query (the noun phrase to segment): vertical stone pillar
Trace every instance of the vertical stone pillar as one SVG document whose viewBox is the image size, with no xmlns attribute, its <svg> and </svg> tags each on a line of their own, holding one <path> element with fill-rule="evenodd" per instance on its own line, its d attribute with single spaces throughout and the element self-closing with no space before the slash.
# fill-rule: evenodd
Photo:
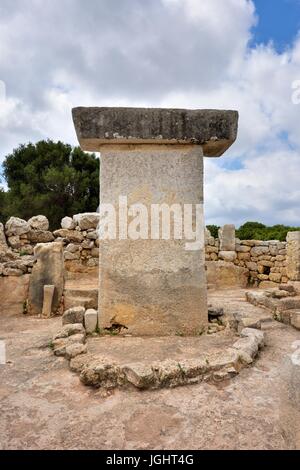
<svg viewBox="0 0 300 470">
<path fill-rule="evenodd" d="M 287 235 L 287 275 L 290 281 L 300 281 L 300 231 L 296 231 L 294 232 L 289 232 Z"/>
<path fill-rule="evenodd" d="M 236 237 L 235 230 L 235 226 L 231 224 L 227 224 L 220 228 L 219 230 L 220 250 L 221 251 L 235 251 L 235 249 L 236 241 L 235 243 Z"/>
<path fill-rule="evenodd" d="M 219 156 L 235 141 L 237 130 L 237 113 L 232 111 L 218 111 L 117 108 L 75 108 L 72 113 L 80 146 L 85 150 L 101 152 L 100 205 L 109 204 L 116 208 L 117 222 L 125 213 L 129 215 L 126 229 L 117 227 L 115 239 L 100 240 L 99 272 L 100 277 L 99 300 L 99 326 L 103 329 L 118 328 L 127 334 L 160 336 L 181 334 L 198 335 L 208 321 L 207 309 L 204 241 L 204 220 L 199 229 L 203 241 L 196 251 L 188 251 L 185 244 L 191 240 L 186 238 L 184 230 L 183 238 L 175 237 L 175 229 L 171 222 L 171 238 L 163 239 L 162 234 L 156 239 L 151 230 L 153 205 L 162 205 L 172 216 L 178 206 L 183 215 L 185 205 L 201 206 L 203 202 L 203 154 L 210 156 Z M 136 209 L 142 210 L 141 204 L 147 215 L 148 227 L 140 228 L 140 237 L 135 229 L 129 236 Z M 120 206 L 120 197 L 127 201 L 128 209 Z"/>
</svg>

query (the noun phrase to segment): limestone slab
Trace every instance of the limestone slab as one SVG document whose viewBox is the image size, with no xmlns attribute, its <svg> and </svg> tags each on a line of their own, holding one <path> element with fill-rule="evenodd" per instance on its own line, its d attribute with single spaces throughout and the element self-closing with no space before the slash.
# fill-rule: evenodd
<svg viewBox="0 0 300 470">
<path fill-rule="evenodd" d="M 208 110 L 164 109 L 160 108 L 139 108 L 79 107 L 73 109 L 73 119 L 78 139 L 83 150 L 92 151 L 99 150 L 102 145 L 110 143 L 124 144 L 144 144 L 149 143 L 174 144 L 183 143 L 197 144 L 203 147 L 204 155 L 216 157 L 221 155 L 230 147 L 237 137 L 238 111 Z"/>
</svg>

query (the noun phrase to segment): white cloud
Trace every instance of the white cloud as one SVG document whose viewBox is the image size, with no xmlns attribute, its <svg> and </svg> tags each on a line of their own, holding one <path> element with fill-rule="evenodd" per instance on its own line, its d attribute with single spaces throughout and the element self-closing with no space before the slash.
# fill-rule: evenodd
<svg viewBox="0 0 300 470">
<path fill-rule="evenodd" d="M 0 79 L 6 81 L 7 101 L 0 105 L 0 158 L 20 143 L 48 137 L 77 143 L 71 117 L 71 107 L 79 105 L 128 106 L 158 106 L 203 108 L 239 109 L 240 123 L 238 142 L 219 160 L 206 160 L 206 221 L 219 223 L 232 222 L 238 224 L 250 219 L 269 223 L 276 222 L 299 224 L 300 215 L 297 203 L 299 199 L 300 149 L 299 117 L 300 107 L 292 103 L 292 83 L 300 78 L 300 36 L 285 52 L 278 54 L 271 44 L 250 49 L 248 45 L 252 28 L 257 20 L 253 2 L 248 0 L 155 0 L 148 2 L 141 0 L 89 0 L 88 6 L 83 6 L 81 0 L 30 0 L 33 7 L 29 9 L 22 0 L 2 0 L 0 8 Z"/>
</svg>

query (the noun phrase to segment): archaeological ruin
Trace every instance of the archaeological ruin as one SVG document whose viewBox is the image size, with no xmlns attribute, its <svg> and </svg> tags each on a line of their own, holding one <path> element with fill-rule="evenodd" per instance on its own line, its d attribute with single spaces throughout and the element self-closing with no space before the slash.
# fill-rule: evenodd
<svg viewBox="0 0 300 470">
<path fill-rule="evenodd" d="M 101 171 L 99 212 L 85 213 L 62 218 L 61 227 L 51 232 L 46 216 L 37 215 L 27 221 L 13 216 L 0 228 L 0 274 L 1 310 L 11 317 L 38 318 L 44 322 L 61 317 L 61 326 L 48 340 L 54 358 L 67 358 L 71 371 L 78 373 L 82 383 L 105 390 L 132 386 L 140 390 L 228 380 L 255 361 L 266 341 L 265 331 L 279 323 L 295 330 L 300 330 L 300 232 L 289 232 L 286 241 L 238 240 L 234 225 L 224 225 L 215 239 L 205 227 L 203 213 L 203 157 L 220 157 L 234 142 L 237 135 L 238 115 L 235 111 L 114 108 L 74 108 L 73 118 L 79 142 L 83 150 L 100 152 Z M 234 307 L 226 297 L 232 292 L 242 293 L 243 302 Z M 223 303 L 217 302 L 220 294 Z"/>
</svg>

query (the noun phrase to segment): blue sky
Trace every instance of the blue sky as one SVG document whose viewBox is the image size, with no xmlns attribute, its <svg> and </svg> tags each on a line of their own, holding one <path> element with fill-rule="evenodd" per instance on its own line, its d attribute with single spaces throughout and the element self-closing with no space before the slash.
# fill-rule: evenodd
<svg viewBox="0 0 300 470">
<path fill-rule="evenodd" d="M 248 220 L 257 220 L 267 224 L 283 223 L 300 226 L 300 135 L 299 128 L 300 106 L 292 102 L 293 85 L 299 83 L 299 97 L 300 90 L 300 0 L 89 0 L 85 3 L 79 0 L 0 0 L 0 81 L 6 85 L 6 97 L 0 101 L 0 161 L 20 144 L 48 138 L 78 144 L 71 117 L 71 108 L 75 106 L 128 106 L 233 109 L 240 111 L 238 141 L 219 159 L 205 159 L 205 211 L 207 223 L 214 224 L 234 223 L 238 226 Z"/>
<path fill-rule="evenodd" d="M 274 43 L 274 45 L 279 52 L 283 50 L 293 42 L 300 28 L 300 0 L 254 0 L 258 17 L 258 24 L 253 29 L 254 34 L 253 43 L 268 43 L 271 39 Z"/>
</svg>

